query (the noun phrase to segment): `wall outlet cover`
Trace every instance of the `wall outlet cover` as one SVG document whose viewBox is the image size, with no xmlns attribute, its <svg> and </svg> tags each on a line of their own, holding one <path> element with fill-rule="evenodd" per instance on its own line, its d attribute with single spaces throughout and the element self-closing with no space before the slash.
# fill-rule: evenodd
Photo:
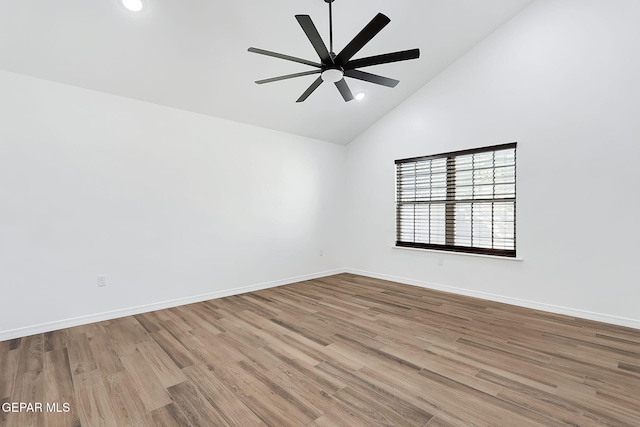
<svg viewBox="0 0 640 427">
<path fill-rule="evenodd" d="M 105 287 L 107 284 L 107 276 L 105 275 L 99 275 L 97 278 L 97 283 L 98 287 Z"/>
</svg>

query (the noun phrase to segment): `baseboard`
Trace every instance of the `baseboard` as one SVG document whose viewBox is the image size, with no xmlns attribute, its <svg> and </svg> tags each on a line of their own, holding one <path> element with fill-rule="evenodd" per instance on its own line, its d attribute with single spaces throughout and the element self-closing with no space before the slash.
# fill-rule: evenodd
<svg viewBox="0 0 640 427">
<path fill-rule="evenodd" d="M 41 324 L 4 331 L 0 331 L 0 341 L 8 340 L 46 332 L 108 320 L 158 310 L 230 296 L 289 284 L 343 273 L 349 273 L 431 289 L 484 299 L 559 314 L 622 326 L 640 329 L 640 320 L 625 318 L 604 314 L 520 299 L 455 287 L 362 270 L 348 268 L 346 269 L 337 269 L 236 288 L 144 305 Z"/>
<path fill-rule="evenodd" d="M 344 273 L 344 269 L 332 270 L 267 282 L 188 297 L 171 300 L 111 311 L 41 324 L 4 331 L 0 331 L 0 341 L 8 340 L 57 330 L 82 325 L 158 310 L 169 308 L 250 292 L 318 278 Z"/>
<path fill-rule="evenodd" d="M 591 312 L 582 310 L 515 298 L 461 288 L 443 285 L 411 279 L 378 273 L 349 268 L 344 270 L 348 273 L 371 277 L 410 285 L 478 298 L 523 307 L 590 320 L 632 328 L 640 329 L 640 319 L 633 319 L 614 316 L 606 314 Z"/>
</svg>

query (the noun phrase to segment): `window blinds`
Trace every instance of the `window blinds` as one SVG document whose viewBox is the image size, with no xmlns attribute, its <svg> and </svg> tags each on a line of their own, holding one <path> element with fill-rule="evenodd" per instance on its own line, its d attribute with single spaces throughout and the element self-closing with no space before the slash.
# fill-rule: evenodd
<svg viewBox="0 0 640 427">
<path fill-rule="evenodd" d="M 515 228 L 516 186 L 516 143 L 401 160 L 396 160 L 396 245 L 401 246 L 487 254 L 515 257 L 516 243 Z"/>
</svg>

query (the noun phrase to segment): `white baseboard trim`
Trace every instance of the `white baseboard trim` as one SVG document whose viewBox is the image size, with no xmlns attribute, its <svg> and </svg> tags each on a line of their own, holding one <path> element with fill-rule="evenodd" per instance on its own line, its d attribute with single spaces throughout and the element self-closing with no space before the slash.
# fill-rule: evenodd
<svg viewBox="0 0 640 427">
<path fill-rule="evenodd" d="M 303 281 L 344 273 L 345 269 L 337 269 L 327 271 L 246 286 L 218 291 L 194 296 L 165 301 L 90 315 L 56 321 L 30 326 L 0 332 L 0 341 L 8 340 L 57 330 L 72 327 L 128 316 L 164 309 L 235 295 L 261 290 Z"/>
<path fill-rule="evenodd" d="M 640 320 L 620 317 L 520 299 L 466 289 L 384 274 L 350 268 L 332 270 L 252 285 L 166 301 L 84 316 L 56 321 L 25 327 L 0 332 L 0 341 L 8 340 L 92 323 L 169 308 L 240 294 L 343 273 L 349 273 L 431 289 L 529 308 L 622 326 L 640 329 Z"/>
<path fill-rule="evenodd" d="M 348 273 L 371 277 L 410 285 L 478 298 L 523 307 L 590 320 L 611 324 L 633 328 L 640 329 L 640 319 L 633 319 L 614 316 L 606 314 L 592 312 L 566 307 L 515 298 L 461 288 L 427 282 L 384 274 L 350 268 L 344 269 Z"/>
</svg>

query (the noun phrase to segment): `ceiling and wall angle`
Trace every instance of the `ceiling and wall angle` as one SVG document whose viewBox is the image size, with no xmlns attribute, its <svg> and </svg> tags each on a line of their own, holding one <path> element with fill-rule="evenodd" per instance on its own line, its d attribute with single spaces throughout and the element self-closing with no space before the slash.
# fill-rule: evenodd
<svg viewBox="0 0 640 427">
<path fill-rule="evenodd" d="M 419 47 L 423 58 L 409 62 L 370 67 L 369 72 L 378 72 L 402 82 L 393 89 L 349 79 L 353 94 L 364 91 L 368 96 L 364 105 L 342 104 L 338 92 L 324 84 L 302 107 L 294 102 L 317 76 L 311 76 L 259 86 L 252 82 L 260 79 L 309 70 L 307 66 L 248 53 L 246 48 L 253 46 L 315 61 L 317 55 L 295 19 L 294 14 L 309 14 L 328 45 L 328 6 L 323 0 L 233 1 L 191 0 L 187 3 L 167 0 L 146 0 L 146 8 L 140 13 L 129 12 L 116 0 L 94 2 L 25 0 L 18 2 L 4 2 L 0 7 L 0 69 L 85 88 L 341 144 L 348 143 L 531 2 L 527 0 L 449 1 L 427 0 L 337 0 L 334 4 L 334 38 L 337 52 L 379 12 L 386 14 L 392 22 L 355 56 L 362 57 Z"/>
<path fill-rule="evenodd" d="M 333 86 L 324 84 L 301 105 L 295 102 L 315 76 L 256 86 L 255 80 L 306 70 L 304 66 L 246 52 L 249 45 L 314 60 L 315 53 L 293 15 L 309 14 L 324 37 L 328 28 L 326 3 L 321 0 L 235 1 L 201 0 L 145 0 L 148 8 L 137 14 L 125 10 L 118 0 L 25 0 L 0 2 L 0 289 L 4 303 L 0 310 L 0 340 L 344 272 L 349 272 L 639 328 L 636 243 L 640 238 L 640 200 L 636 199 L 640 130 L 640 60 L 638 54 L 640 3 L 636 0 L 335 0 L 334 41 L 338 50 L 380 11 L 392 20 L 357 56 L 366 56 L 420 47 L 421 59 L 373 67 L 369 70 L 401 81 L 395 89 L 349 80 L 353 92 L 366 91 L 366 99 L 345 103 Z M 518 141 L 517 260 L 394 249 L 394 160 Z M 106 286 L 97 287 L 96 278 L 105 276 Z"/>
</svg>

